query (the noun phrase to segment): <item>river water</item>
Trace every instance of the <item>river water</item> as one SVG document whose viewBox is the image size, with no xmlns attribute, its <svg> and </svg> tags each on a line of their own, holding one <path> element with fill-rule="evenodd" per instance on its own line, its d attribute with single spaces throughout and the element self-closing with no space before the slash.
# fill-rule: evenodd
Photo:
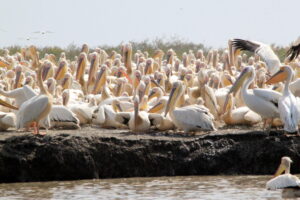
<svg viewBox="0 0 300 200">
<path fill-rule="evenodd" d="M 159 199 L 186 200 L 203 199 L 207 200 L 212 199 L 221 199 L 226 200 L 239 199 L 281 199 L 281 190 L 271 191 L 265 189 L 265 182 L 271 178 L 270 176 L 186 176 L 182 177 L 165 177 L 143 178 L 110 179 L 70 181 L 36 182 L 24 183 L 0 184 L 0 199 L 37 199 L 41 200 L 52 199 L 81 199 L 104 199 L 102 200 L 117 199 L 121 200 L 129 199 L 136 200 L 143 199 L 155 200 Z"/>
</svg>

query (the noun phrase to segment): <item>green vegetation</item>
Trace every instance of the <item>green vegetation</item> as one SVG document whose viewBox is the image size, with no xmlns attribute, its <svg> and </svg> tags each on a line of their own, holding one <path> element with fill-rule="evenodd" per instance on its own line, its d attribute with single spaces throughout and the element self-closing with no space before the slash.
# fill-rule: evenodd
<svg viewBox="0 0 300 200">
<path fill-rule="evenodd" d="M 149 40 L 147 39 L 143 41 L 138 42 L 134 41 L 129 41 L 132 45 L 134 52 L 137 50 L 141 50 L 143 52 L 147 51 L 151 57 L 156 49 L 160 49 L 165 52 L 172 48 L 176 53 L 179 58 L 181 58 L 182 54 L 191 50 L 193 50 L 195 54 L 200 48 L 206 53 L 213 48 L 209 47 L 205 47 L 203 44 L 190 42 L 182 39 L 178 39 L 176 36 L 168 40 L 162 39 Z M 82 46 L 76 46 L 75 44 L 71 44 L 64 48 L 56 46 L 39 47 L 38 50 L 40 52 L 40 56 L 43 57 L 46 53 L 50 54 L 54 54 L 56 57 L 60 57 L 61 52 L 65 52 L 68 59 L 73 60 L 75 56 L 79 55 Z M 282 62 L 284 60 L 286 51 L 287 51 L 287 47 L 275 46 L 277 45 L 273 44 L 271 46 Z M 105 50 L 109 55 L 113 50 L 119 52 L 121 44 L 113 46 L 107 45 L 99 45 L 98 47 Z M 8 49 L 12 55 L 17 52 L 20 52 L 21 46 L 8 46 L 0 50 L 0 57 L 4 53 L 3 49 Z M 219 49 L 220 53 L 225 49 Z M 251 55 L 250 52 L 246 54 Z M 93 51 L 93 49 L 90 50 Z"/>
</svg>

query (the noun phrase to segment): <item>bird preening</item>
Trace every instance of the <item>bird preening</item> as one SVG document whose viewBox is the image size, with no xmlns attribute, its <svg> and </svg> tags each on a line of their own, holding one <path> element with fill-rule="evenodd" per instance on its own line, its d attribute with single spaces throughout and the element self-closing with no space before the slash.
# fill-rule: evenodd
<svg viewBox="0 0 300 200">
<path fill-rule="evenodd" d="M 191 50 L 180 55 L 171 49 L 165 52 L 157 48 L 152 54 L 135 49 L 130 43 L 121 45 L 120 51 L 108 51 L 98 48 L 90 49 L 87 43 L 83 45 L 79 54 L 73 58 L 67 58 L 63 51 L 59 58 L 50 53 L 42 56 L 34 45 L 23 49 L 19 52 L 12 54 L 6 49 L 0 59 L 0 123 L 2 130 L 12 129 L 28 131 L 33 128 L 33 134 L 45 134 L 39 129 L 63 128 L 67 129 L 93 125 L 104 128 L 128 129 L 134 132 L 141 132 L 146 133 L 151 130 L 163 131 L 176 130 L 187 132 L 198 132 L 215 131 L 221 128 L 239 125 L 260 127 L 268 132 L 274 127 L 283 128 L 285 134 L 299 133 L 298 126 L 300 118 L 300 61 L 299 57 L 300 49 L 299 40 L 292 44 L 286 54 L 286 58 L 282 63 L 270 46 L 261 42 L 241 39 L 229 39 L 227 48 L 222 50 L 196 51 Z M 50 34 L 52 31 L 38 31 L 34 34 Z"/>
</svg>

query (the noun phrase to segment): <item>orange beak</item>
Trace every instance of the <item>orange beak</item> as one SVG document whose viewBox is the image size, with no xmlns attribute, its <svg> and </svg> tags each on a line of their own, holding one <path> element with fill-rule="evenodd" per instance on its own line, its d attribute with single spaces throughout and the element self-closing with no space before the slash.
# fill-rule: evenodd
<svg viewBox="0 0 300 200">
<path fill-rule="evenodd" d="M 277 83 L 283 81 L 287 78 L 288 75 L 287 72 L 282 69 L 281 69 L 271 77 L 266 83 L 267 84 L 272 84 Z"/>
</svg>

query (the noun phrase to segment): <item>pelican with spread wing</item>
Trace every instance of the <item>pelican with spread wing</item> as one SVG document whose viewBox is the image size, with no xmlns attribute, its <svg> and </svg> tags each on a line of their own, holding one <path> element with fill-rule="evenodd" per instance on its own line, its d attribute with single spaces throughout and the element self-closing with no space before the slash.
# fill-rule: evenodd
<svg viewBox="0 0 300 200">
<path fill-rule="evenodd" d="M 269 71 L 272 75 L 276 73 L 281 65 L 281 63 L 279 59 L 269 45 L 267 45 L 263 43 L 254 41 L 239 39 L 234 39 L 232 40 L 232 44 L 233 46 L 235 51 L 238 50 L 244 50 L 252 52 L 258 54 L 266 63 L 267 67 Z"/>
</svg>

